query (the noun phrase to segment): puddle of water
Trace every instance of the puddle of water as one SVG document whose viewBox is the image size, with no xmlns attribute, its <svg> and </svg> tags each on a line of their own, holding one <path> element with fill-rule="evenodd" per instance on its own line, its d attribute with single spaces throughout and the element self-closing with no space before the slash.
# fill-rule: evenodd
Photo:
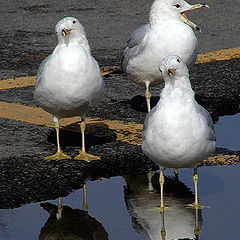
<svg viewBox="0 0 240 240">
<path fill-rule="evenodd" d="M 240 165 L 235 166 L 228 166 L 206 167 L 199 168 L 199 198 L 201 204 L 210 206 L 212 208 L 205 208 L 200 211 L 196 212 L 192 209 L 185 208 L 185 204 L 193 202 L 193 186 L 192 177 L 193 171 L 189 169 L 180 170 L 179 175 L 179 181 L 168 178 L 165 185 L 165 202 L 172 210 L 166 211 L 164 217 L 155 209 L 160 203 L 160 196 L 158 191 L 157 174 L 156 172 L 153 178 L 153 184 L 156 190 L 152 193 L 147 190 L 148 185 L 145 175 L 132 178 L 128 176 L 122 177 L 116 177 L 109 179 L 87 183 L 87 192 L 88 214 L 84 213 L 83 211 L 69 210 L 73 215 L 69 214 L 69 219 L 66 215 L 64 224 L 72 224 L 65 230 L 79 235 L 79 231 L 89 224 L 89 218 L 92 225 L 88 229 L 95 229 L 95 239 L 106 239 L 106 232 L 108 235 L 108 239 L 114 240 L 127 239 L 131 240 L 144 239 L 154 240 L 161 239 L 161 228 L 163 231 L 163 219 L 166 233 L 166 239 L 188 238 L 193 239 L 196 235 L 197 225 L 200 230 L 200 237 L 203 239 L 216 239 L 220 240 L 233 239 L 238 239 L 240 235 L 240 225 L 239 221 L 240 213 Z M 40 206 L 41 203 L 33 203 L 16 209 L 4 210 L 0 210 L 0 240 L 15 240 L 38 239 L 45 234 L 41 239 L 53 239 L 46 236 L 49 229 L 58 233 L 64 228 L 55 217 L 49 218 L 49 213 Z M 239 134 L 240 124 L 240 114 L 232 117 L 223 117 L 215 126 L 217 138 L 217 145 L 235 150 L 240 150 Z M 82 209 L 83 201 L 83 191 L 79 190 L 62 199 L 63 205 L 68 206 L 73 209 Z M 51 200 L 47 202 L 57 205 L 57 200 Z M 171 175 L 173 171 L 167 170 L 166 175 Z M 85 239 L 92 239 L 87 236 L 85 231 Z M 75 236 L 67 239 L 79 239 Z M 76 219 L 72 223 L 70 219 Z"/>
<path fill-rule="evenodd" d="M 160 196 L 158 192 L 150 193 L 147 189 L 147 181 L 137 181 L 136 178 L 132 182 L 128 180 L 128 186 L 133 186 L 140 191 L 130 191 L 130 194 L 126 189 L 126 181 L 121 177 L 115 177 L 108 180 L 104 179 L 98 182 L 91 182 L 87 183 L 87 202 L 90 216 L 96 219 L 108 234 L 109 238 L 113 240 L 128 239 L 134 240 L 141 239 L 161 239 L 161 230 L 162 226 L 160 213 L 154 209 L 160 204 Z M 199 195 L 200 203 L 211 207 L 199 211 L 199 219 L 200 235 L 202 239 L 237 239 L 240 235 L 239 221 L 240 211 L 240 190 L 239 186 L 240 180 L 240 165 L 234 166 L 203 167 L 199 169 Z M 179 171 L 179 178 L 180 182 L 172 180 L 174 185 L 182 184 L 181 191 L 174 189 L 168 190 L 166 185 L 165 202 L 172 210 L 166 211 L 164 218 L 165 218 L 166 239 L 171 236 L 177 237 L 176 234 L 186 238 L 194 237 L 195 219 L 195 210 L 185 208 L 185 204 L 193 202 L 193 195 L 187 187 L 190 187 L 193 192 L 192 171 L 189 169 Z M 5 240 L 15 240 L 38 239 L 41 231 L 48 219 L 49 215 L 44 209 L 40 207 L 40 203 L 26 205 L 17 209 L 0 211 L 1 219 L 1 226 L 0 239 Z M 83 202 L 82 198 L 83 192 L 79 190 L 62 199 L 64 205 L 74 208 L 82 209 Z M 52 200 L 48 202 L 57 205 L 57 200 Z M 166 181 L 166 184 L 171 180 Z"/>
<path fill-rule="evenodd" d="M 218 122 L 215 125 L 215 132 L 216 136 L 217 144 L 218 147 L 222 147 L 237 151 L 240 151 L 240 114 L 237 114 L 233 116 L 228 116 L 220 117 Z"/>
</svg>

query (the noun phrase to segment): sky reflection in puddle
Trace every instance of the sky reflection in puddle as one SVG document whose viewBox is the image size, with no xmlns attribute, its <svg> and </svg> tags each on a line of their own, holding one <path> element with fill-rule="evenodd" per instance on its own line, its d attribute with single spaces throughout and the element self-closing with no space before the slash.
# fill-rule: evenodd
<svg viewBox="0 0 240 240">
<path fill-rule="evenodd" d="M 219 121 L 214 125 L 217 142 L 217 146 L 219 147 L 223 147 L 229 149 L 237 151 L 240 151 L 240 113 L 233 116 L 229 116 L 219 117 Z"/>
<path fill-rule="evenodd" d="M 189 169 L 180 170 L 179 175 L 179 182 L 170 178 L 166 181 L 166 197 L 165 201 L 173 210 L 166 211 L 164 215 L 164 225 L 166 233 L 166 239 L 172 238 L 173 239 L 187 237 L 191 239 L 196 237 L 194 231 L 197 221 L 200 229 L 200 237 L 203 239 L 216 239 L 220 240 L 233 239 L 238 239 L 240 235 L 239 219 L 240 215 L 240 165 L 232 166 L 203 167 L 199 168 L 199 195 L 200 203 L 212 207 L 200 210 L 198 213 L 198 220 L 195 219 L 196 215 L 195 210 L 185 208 L 185 204 L 193 202 L 193 186 L 192 177 L 193 171 Z M 108 234 L 108 238 L 112 240 L 129 239 L 129 240 L 142 239 L 161 239 L 161 230 L 163 226 L 161 214 L 156 209 L 157 205 L 160 204 L 160 197 L 157 189 L 151 194 L 147 189 L 146 176 L 140 176 L 133 178 L 129 176 L 123 177 L 115 177 L 87 183 L 87 195 L 88 211 L 89 215 L 95 219 L 97 224 L 101 224 L 103 228 Z M 0 240 L 15 240 L 38 239 L 41 231 L 49 218 L 49 214 L 40 205 L 40 203 L 33 203 L 16 209 L 4 210 L 0 210 Z M 218 146 L 224 147 L 235 150 L 240 150 L 240 114 L 230 117 L 223 117 L 215 126 Z M 78 190 L 62 199 L 63 205 L 71 207 L 73 209 L 82 209 L 83 201 L 83 190 Z M 51 200 L 47 202 L 57 205 L 58 200 Z M 172 170 L 166 170 L 166 176 L 172 175 Z M 95 239 L 106 239 L 99 236 L 100 237 Z M 155 179 L 157 179 L 157 173 L 155 173 Z M 153 179 L 153 183 L 158 186 Z M 46 237 L 42 239 L 51 239 Z M 76 236 L 73 239 L 77 240 Z"/>
<path fill-rule="evenodd" d="M 161 227 L 162 229 L 160 212 L 154 210 L 160 202 L 160 198 L 159 193 L 149 193 L 147 190 L 147 182 L 144 183 L 140 182 L 133 183 L 129 180 L 127 180 L 129 186 L 136 184 L 142 190 L 135 193 L 127 193 L 126 183 L 122 177 L 116 177 L 108 180 L 104 179 L 101 181 L 87 183 L 87 199 L 89 215 L 97 220 L 103 227 L 108 234 L 109 238 L 114 240 L 125 239 L 159 239 Z M 240 190 L 239 186 L 240 180 L 240 165 L 233 166 L 203 167 L 199 169 L 199 196 L 201 204 L 210 206 L 211 208 L 202 209 L 199 213 L 200 226 L 200 235 L 202 239 L 237 239 L 240 234 L 239 222 L 240 210 Z M 193 196 L 191 192 L 193 189 L 192 170 L 180 170 L 179 177 L 180 182 L 175 182 L 171 179 L 166 181 L 166 204 L 173 209 L 165 212 L 165 221 L 166 239 L 180 231 L 183 236 L 194 237 L 195 219 L 195 211 L 191 209 L 186 209 L 185 204 L 193 202 Z M 21 208 L 10 210 L 1 210 L 1 226 L 0 239 L 22 240 L 23 239 L 38 239 L 41 231 L 49 216 L 47 212 L 38 203 L 26 205 Z M 62 199 L 64 205 L 74 208 L 82 209 L 82 190 L 78 190 L 71 194 L 67 197 Z M 168 187 L 171 181 L 179 189 Z M 57 205 L 57 200 L 51 200 L 50 202 Z M 152 215 L 152 220 L 148 218 L 149 214 Z M 138 176 L 140 179 L 146 176 Z M 188 187 L 191 189 L 190 193 Z M 125 204 L 124 196 L 126 200 Z"/>
</svg>

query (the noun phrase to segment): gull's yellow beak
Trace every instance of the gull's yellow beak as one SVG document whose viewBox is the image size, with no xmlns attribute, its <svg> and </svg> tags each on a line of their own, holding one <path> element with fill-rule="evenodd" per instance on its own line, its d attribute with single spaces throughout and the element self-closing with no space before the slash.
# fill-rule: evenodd
<svg viewBox="0 0 240 240">
<path fill-rule="evenodd" d="M 70 34 L 72 30 L 73 29 L 64 29 L 66 28 L 62 29 L 62 36 L 64 37 Z"/>
<path fill-rule="evenodd" d="M 172 68 L 169 68 L 168 70 L 168 74 L 169 76 L 173 76 L 176 72 L 176 69 Z"/>
<path fill-rule="evenodd" d="M 204 7 L 209 8 L 209 5 L 205 4 L 202 4 L 201 3 L 197 4 L 192 5 L 192 7 L 187 10 L 184 11 L 180 13 L 180 17 L 183 22 L 187 24 L 191 27 L 195 29 L 200 32 L 201 32 L 201 29 L 194 23 L 190 21 L 184 13 L 188 11 L 198 9 Z"/>
<path fill-rule="evenodd" d="M 193 5 L 191 9 L 188 10 L 193 10 L 198 9 L 203 7 L 210 8 L 208 4 L 204 4 L 201 3 Z"/>
</svg>

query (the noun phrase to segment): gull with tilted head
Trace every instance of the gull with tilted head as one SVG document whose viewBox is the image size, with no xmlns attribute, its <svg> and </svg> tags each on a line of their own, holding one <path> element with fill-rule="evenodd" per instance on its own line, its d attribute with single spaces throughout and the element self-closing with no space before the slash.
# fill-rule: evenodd
<svg viewBox="0 0 240 240">
<path fill-rule="evenodd" d="M 53 160 L 68 159 L 72 158 L 63 153 L 60 147 L 59 138 L 59 119 L 77 116 L 81 116 L 82 148 L 79 155 L 74 159 L 89 161 L 99 159 L 99 157 L 88 154 L 85 150 L 85 138 L 84 134 L 85 130 L 85 120 L 86 114 L 92 106 L 103 100 L 105 95 L 104 84 L 98 64 L 91 54 L 90 48 L 85 33 L 84 29 L 80 22 L 76 18 L 70 17 L 66 17 L 57 23 L 56 28 L 56 32 L 58 40 L 58 44 L 52 53 L 41 64 L 38 71 L 34 95 L 37 102 L 43 109 L 54 116 L 55 127 L 57 136 L 57 150 L 56 154 L 46 157 L 45 160 Z"/>
<path fill-rule="evenodd" d="M 158 67 L 159 62 L 165 57 L 171 54 L 175 54 L 181 57 L 188 67 L 193 66 L 196 60 L 198 43 L 197 38 L 191 28 L 201 31 L 199 27 L 188 19 L 185 14 L 186 12 L 203 7 L 210 7 L 205 4 L 199 4 L 191 5 L 183 0 L 155 0 L 152 5 L 150 13 L 150 22 L 138 28 L 133 32 L 128 41 L 122 56 L 121 66 L 123 70 L 127 75 L 129 79 L 139 85 L 146 86 L 145 96 L 147 101 L 148 113 L 150 110 L 150 97 L 149 86 L 153 86 L 163 82 L 163 78 L 161 74 L 159 74 Z"/>
<path fill-rule="evenodd" d="M 215 150 L 216 143 L 215 138 L 213 123 L 208 111 L 198 104 L 195 100 L 195 94 L 191 87 L 188 70 L 187 66 L 179 56 L 171 55 L 162 60 L 159 69 L 163 77 L 165 84 L 164 88 L 161 93 L 159 102 L 148 114 L 145 120 L 143 130 L 143 136 L 142 149 L 146 156 L 160 166 L 160 176 L 159 180 L 161 188 L 161 209 L 164 210 L 163 195 L 163 187 L 164 181 L 163 170 L 166 168 L 194 168 L 194 173 L 193 178 L 195 186 L 195 201 L 192 207 L 200 208 L 197 197 L 197 183 L 198 179 L 197 170 L 197 166 Z"/>
</svg>

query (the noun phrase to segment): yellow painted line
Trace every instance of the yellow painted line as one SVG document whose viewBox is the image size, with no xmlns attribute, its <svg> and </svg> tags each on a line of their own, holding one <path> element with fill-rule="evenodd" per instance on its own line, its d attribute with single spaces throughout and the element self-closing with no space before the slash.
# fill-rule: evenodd
<svg viewBox="0 0 240 240">
<path fill-rule="evenodd" d="M 87 128 L 87 132 L 95 129 L 99 129 L 99 133 L 102 136 L 112 134 L 116 135 L 117 140 L 131 144 L 137 145 L 141 145 L 142 131 L 142 124 L 113 120 L 114 121 L 107 120 L 103 120 L 91 118 L 86 119 Z M 38 107 L 27 106 L 14 103 L 9 103 L 0 101 L 0 117 L 2 118 L 14 120 L 33 124 L 50 127 L 54 127 L 53 119 L 52 115 L 49 114 L 40 108 Z M 80 120 L 80 117 L 76 117 L 72 118 L 65 118 L 60 120 L 60 127 L 66 127 L 70 130 L 75 131 L 80 131 L 79 127 L 76 127 L 75 123 Z"/>
<path fill-rule="evenodd" d="M 196 64 L 203 63 L 205 63 L 215 61 L 221 61 L 233 59 L 238 58 L 240 58 L 240 47 L 236 47 L 238 48 L 223 49 L 218 51 L 203 53 L 198 54 L 196 62 Z M 0 90 L 8 89 L 19 88 L 34 86 L 35 84 L 36 79 L 35 75 L 30 77 L 25 77 L 13 78 L 2 80 L 0 80 Z M 114 72 L 119 72 L 120 68 L 117 66 L 109 66 L 111 67 L 106 67 L 102 73 L 102 76 L 106 76 Z"/>
<path fill-rule="evenodd" d="M 33 86 L 35 85 L 36 77 L 34 76 L 30 76 L 32 77 L 25 77 L 13 78 L 2 80 L 0 82 L 0 90 L 11 89 L 16 88 L 20 88 Z"/>
<path fill-rule="evenodd" d="M 196 62 L 196 64 L 202 63 L 206 63 L 214 61 L 223 61 L 233 59 L 240 58 L 240 47 L 236 47 L 238 48 L 234 48 L 224 49 L 220 50 L 211 52 L 203 53 L 198 54 Z"/>
</svg>

